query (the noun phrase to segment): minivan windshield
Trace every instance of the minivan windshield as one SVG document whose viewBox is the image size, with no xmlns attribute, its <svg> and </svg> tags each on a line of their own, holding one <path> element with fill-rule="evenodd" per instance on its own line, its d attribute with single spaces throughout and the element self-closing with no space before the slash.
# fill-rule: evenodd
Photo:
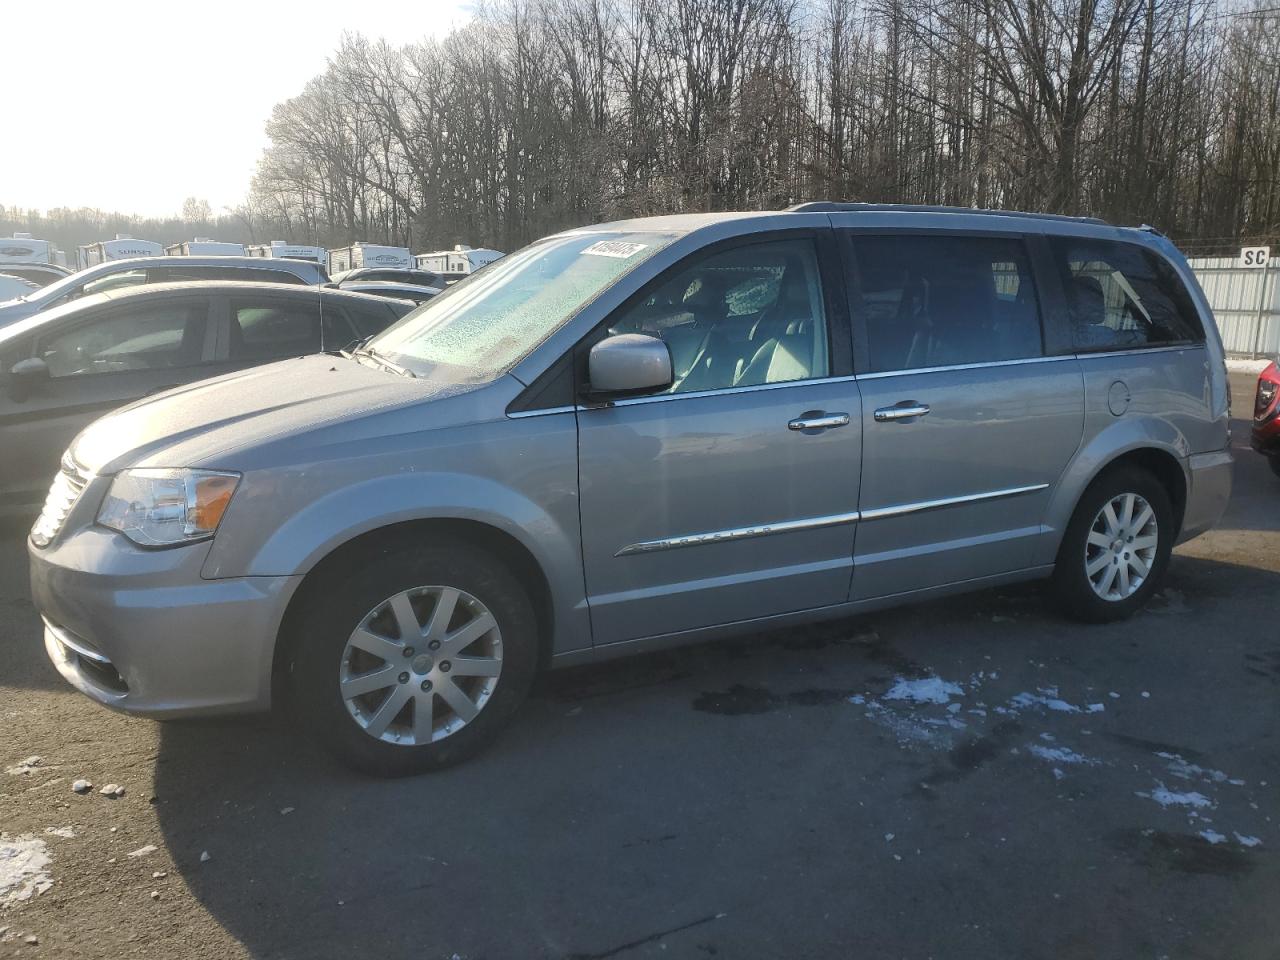
<svg viewBox="0 0 1280 960">
<path fill-rule="evenodd" d="M 449 368 L 452 375 L 479 382 L 497 379 L 615 281 L 674 240 L 677 234 L 602 231 L 557 235 L 535 243 L 497 261 L 446 290 L 370 341 L 368 348 L 424 377 L 438 367 Z"/>
</svg>

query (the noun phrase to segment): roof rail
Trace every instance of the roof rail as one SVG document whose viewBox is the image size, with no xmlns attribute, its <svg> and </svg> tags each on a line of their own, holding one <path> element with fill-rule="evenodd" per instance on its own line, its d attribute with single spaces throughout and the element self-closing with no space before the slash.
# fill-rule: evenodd
<svg viewBox="0 0 1280 960">
<path fill-rule="evenodd" d="M 1079 222 L 1106 225 L 1106 221 L 1099 218 L 1070 216 L 1057 214 L 985 209 L 939 205 L 926 205 L 891 203 L 812 201 L 796 204 L 787 208 L 787 212 L 833 213 L 838 212 L 907 212 L 982 215 L 1032 219 Z"/>
</svg>

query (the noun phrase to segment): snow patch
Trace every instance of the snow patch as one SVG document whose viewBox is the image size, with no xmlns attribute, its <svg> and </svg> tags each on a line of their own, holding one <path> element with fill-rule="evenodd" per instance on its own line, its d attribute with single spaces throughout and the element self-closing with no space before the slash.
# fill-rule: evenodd
<svg viewBox="0 0 1280 960">
<path fill-rule="evenodd" d="M 1157 752 L 1156 756 L 1168 761 L 1167 768 L 1170 774 L 1184 780 L 1198 779 L 1205 782 L 1224 783 L 1239 786 L 1246 785 L 1244 780 L 1231 778 L 1223 771 L 1205 768 L 1187 761 L 1179 755 L 1167 752 Z"/>
<path fill-rule="evenodd" d="M 56 836 L 61 838 L 70 839 L 76 836 L 75 832 L 70 826 L 65 827 L 47 827 L 44 831 L 47 835 Z"/>
<path fill-rule="evenodd" d="M 27 901 L 51 888 L 53 882 L 47 871 L 50 860 L 44 840 L 28 835 L 22 835 L 12 838 L 0 834 L 0 906 L 8 906 Z"/>
<path fill-rule="evenodd" d="M 902 746 L 926 745 L 938 749 L 948 746 L 940 735 L 939 726 L 946 726 L 946 721 L 921 719 L 899 714 L 876 702 L 866 704 L 865 715 L 868 719 L 892 733 Z"/>
<path fill-rule="evenodd" d="M 1252 836 L 1242 835 L 1238 832 L 1234 832 L 1235 839 L 1244 846 L 1249 847 L 1254 847 L 1259 845 L 1261 841 L 1258 837 Z"/>
<path fill-rule="evenodd" d="M 1227 837 L 1223 834 L 1210 828 L 1199 832 L 1199 836 L 1211 844 L 1218 844 L 1226 841 Z"/>
<path fill-rule="evenodd" d="M 1271 361 L 1267 359 L 1253 359 L 1229 357 L 1224 360 L 1227 371 L 1257 374 L 1267 367 Z"/>
<path fill-rule="evenodd" d="M 1015 695 L 1009 702 L 1010 708 L 1023 709 L 1038 705 L 1054 711 L 1068 713 L 1079 713 L 1083 712 L 1081 708 L 1059 698 L 1058 687 L 1043 687 L 1038 689 L 1036 693 L 1024 692 Z M 1090 706 L 1089 712 L 1094 712 L 1093 706 L 1102 709 L 1102 704 Z M 1008 709 L 996 708 L 1008 713 Z"/>
<path fill-rule="evenodd" d="M 1162 806 L 1167 808 L 1171 806 L 1187 806 L 1197 809 L 1214 808 L 1215 804 L 1209 798 L 1198 792 L 1193 791 L 1179 792 L 1169 790 L 1164 784 L 1157 781 L 1157 788 L 1149 792 L 1136 792 L 1136 795 L 1153 800 Z"/>
<path fill-rule="evenodd" d="M 1059 764 L 1097 765 L 1101 761 L 1081 755 L 1066 747 L 1047 747 L 1037 744 L 1031 744 L 1027 749 L 1035 756 L 1050 763 Z"/>
<path fill-rule="evenodd" d="M 889 700 L 909 701 L 917 703 L 947 704 L 952 696 L 963 696 L 964 692 L 958 684 L 946 681 L 936 676 L 921 679 L 911 680 L 899 678 L 892 688 L 883 695 L 882 699 Z"/>
</svg>

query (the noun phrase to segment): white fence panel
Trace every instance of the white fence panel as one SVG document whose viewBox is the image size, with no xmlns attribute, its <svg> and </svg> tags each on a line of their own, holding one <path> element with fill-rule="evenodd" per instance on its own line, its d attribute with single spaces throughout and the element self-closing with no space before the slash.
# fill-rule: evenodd
<svg viewBox="0 0 1280 960">
<path fill-rule="evenodd" d="M 1252 355 L 1256 345 L 1260 355 L 1273 356 L 1280 351 L 1280 257 L 1273 257 L 1267 269 L 1241 266 L 1239 257 L 1197 257 L 1188 261 L 1212 308 L 1225 349 L 1229 354 Z M 1259 331 L 1259 307 L 1264 277 L 1266 285 Z"/>
</svg>

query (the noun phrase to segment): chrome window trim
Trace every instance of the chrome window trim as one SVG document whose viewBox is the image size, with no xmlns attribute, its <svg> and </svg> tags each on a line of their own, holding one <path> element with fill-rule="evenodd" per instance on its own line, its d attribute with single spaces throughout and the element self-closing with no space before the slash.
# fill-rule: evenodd
<svg viewBox="0 0 1280 960">
<path fill-rule="evenodd" d="M 646 396 L 621 398 L 596 405 L 579 404 L 575 409 L 582 410 L 590 410 L 605 407 L 619 407 L 674 400 L 746 393 L 809 385 L 850 382 L 857 380 L 855 375 L 833 377 L 815 378 L 700 391 L 692 391 L 684 393 L 668 393 Z"/>
<path fill-rule="evenodd" d="M 884 507 L 868 509 L 861 512 L 862 520 L 868 521 L 906 515 L 956 505 L 1011 497 L 1048 489 L 1049 483 L 1037 484 L 932 500 L 921 501 Z"/>
<path fill-rule="evenodd" d="M 1185 342 L 1178 344 L 1144 347 L 1139 347 L 1122 350 L 1112 350 L 1104 349 L 1080 351 L 1075 354 L 1076 359 L 1084 360 L 1099 357 L 1122 356 L 1169 352 L 1179 352 L 1191 350 L 1204 350 L 1207 345 L 1203 342 Z"/>
<path fill-rule="evenodd" d="M 828 527 L 856 522 L 859 518 L 859 512 L 853 512 L 766 524 L 638 542 L 623 547 L 615 553 L 615 557 L 634 555 L 698 545 L 747 539 L 775 534 Z"/>
<path fill-rule="evenodd" d="M 575 412 L 579 408 L 571 405 L 563 405 L 561 406 L 509 412 L 506 415 L 508 419 L 515 419 L 540 416 Z"/>
<path fill-rule="evenodd" d="M 878 371 L 860 374 L 856 377 L 863 380 L 880 379 L 888 377 L 949 371 L 981 369 L 1066 361 L 1076 359 L 1075 354 L 1060 354 L 1062 355 L 1045 356 L 963 364 L 946 365 L 886 371 Z"/>
</svg>

